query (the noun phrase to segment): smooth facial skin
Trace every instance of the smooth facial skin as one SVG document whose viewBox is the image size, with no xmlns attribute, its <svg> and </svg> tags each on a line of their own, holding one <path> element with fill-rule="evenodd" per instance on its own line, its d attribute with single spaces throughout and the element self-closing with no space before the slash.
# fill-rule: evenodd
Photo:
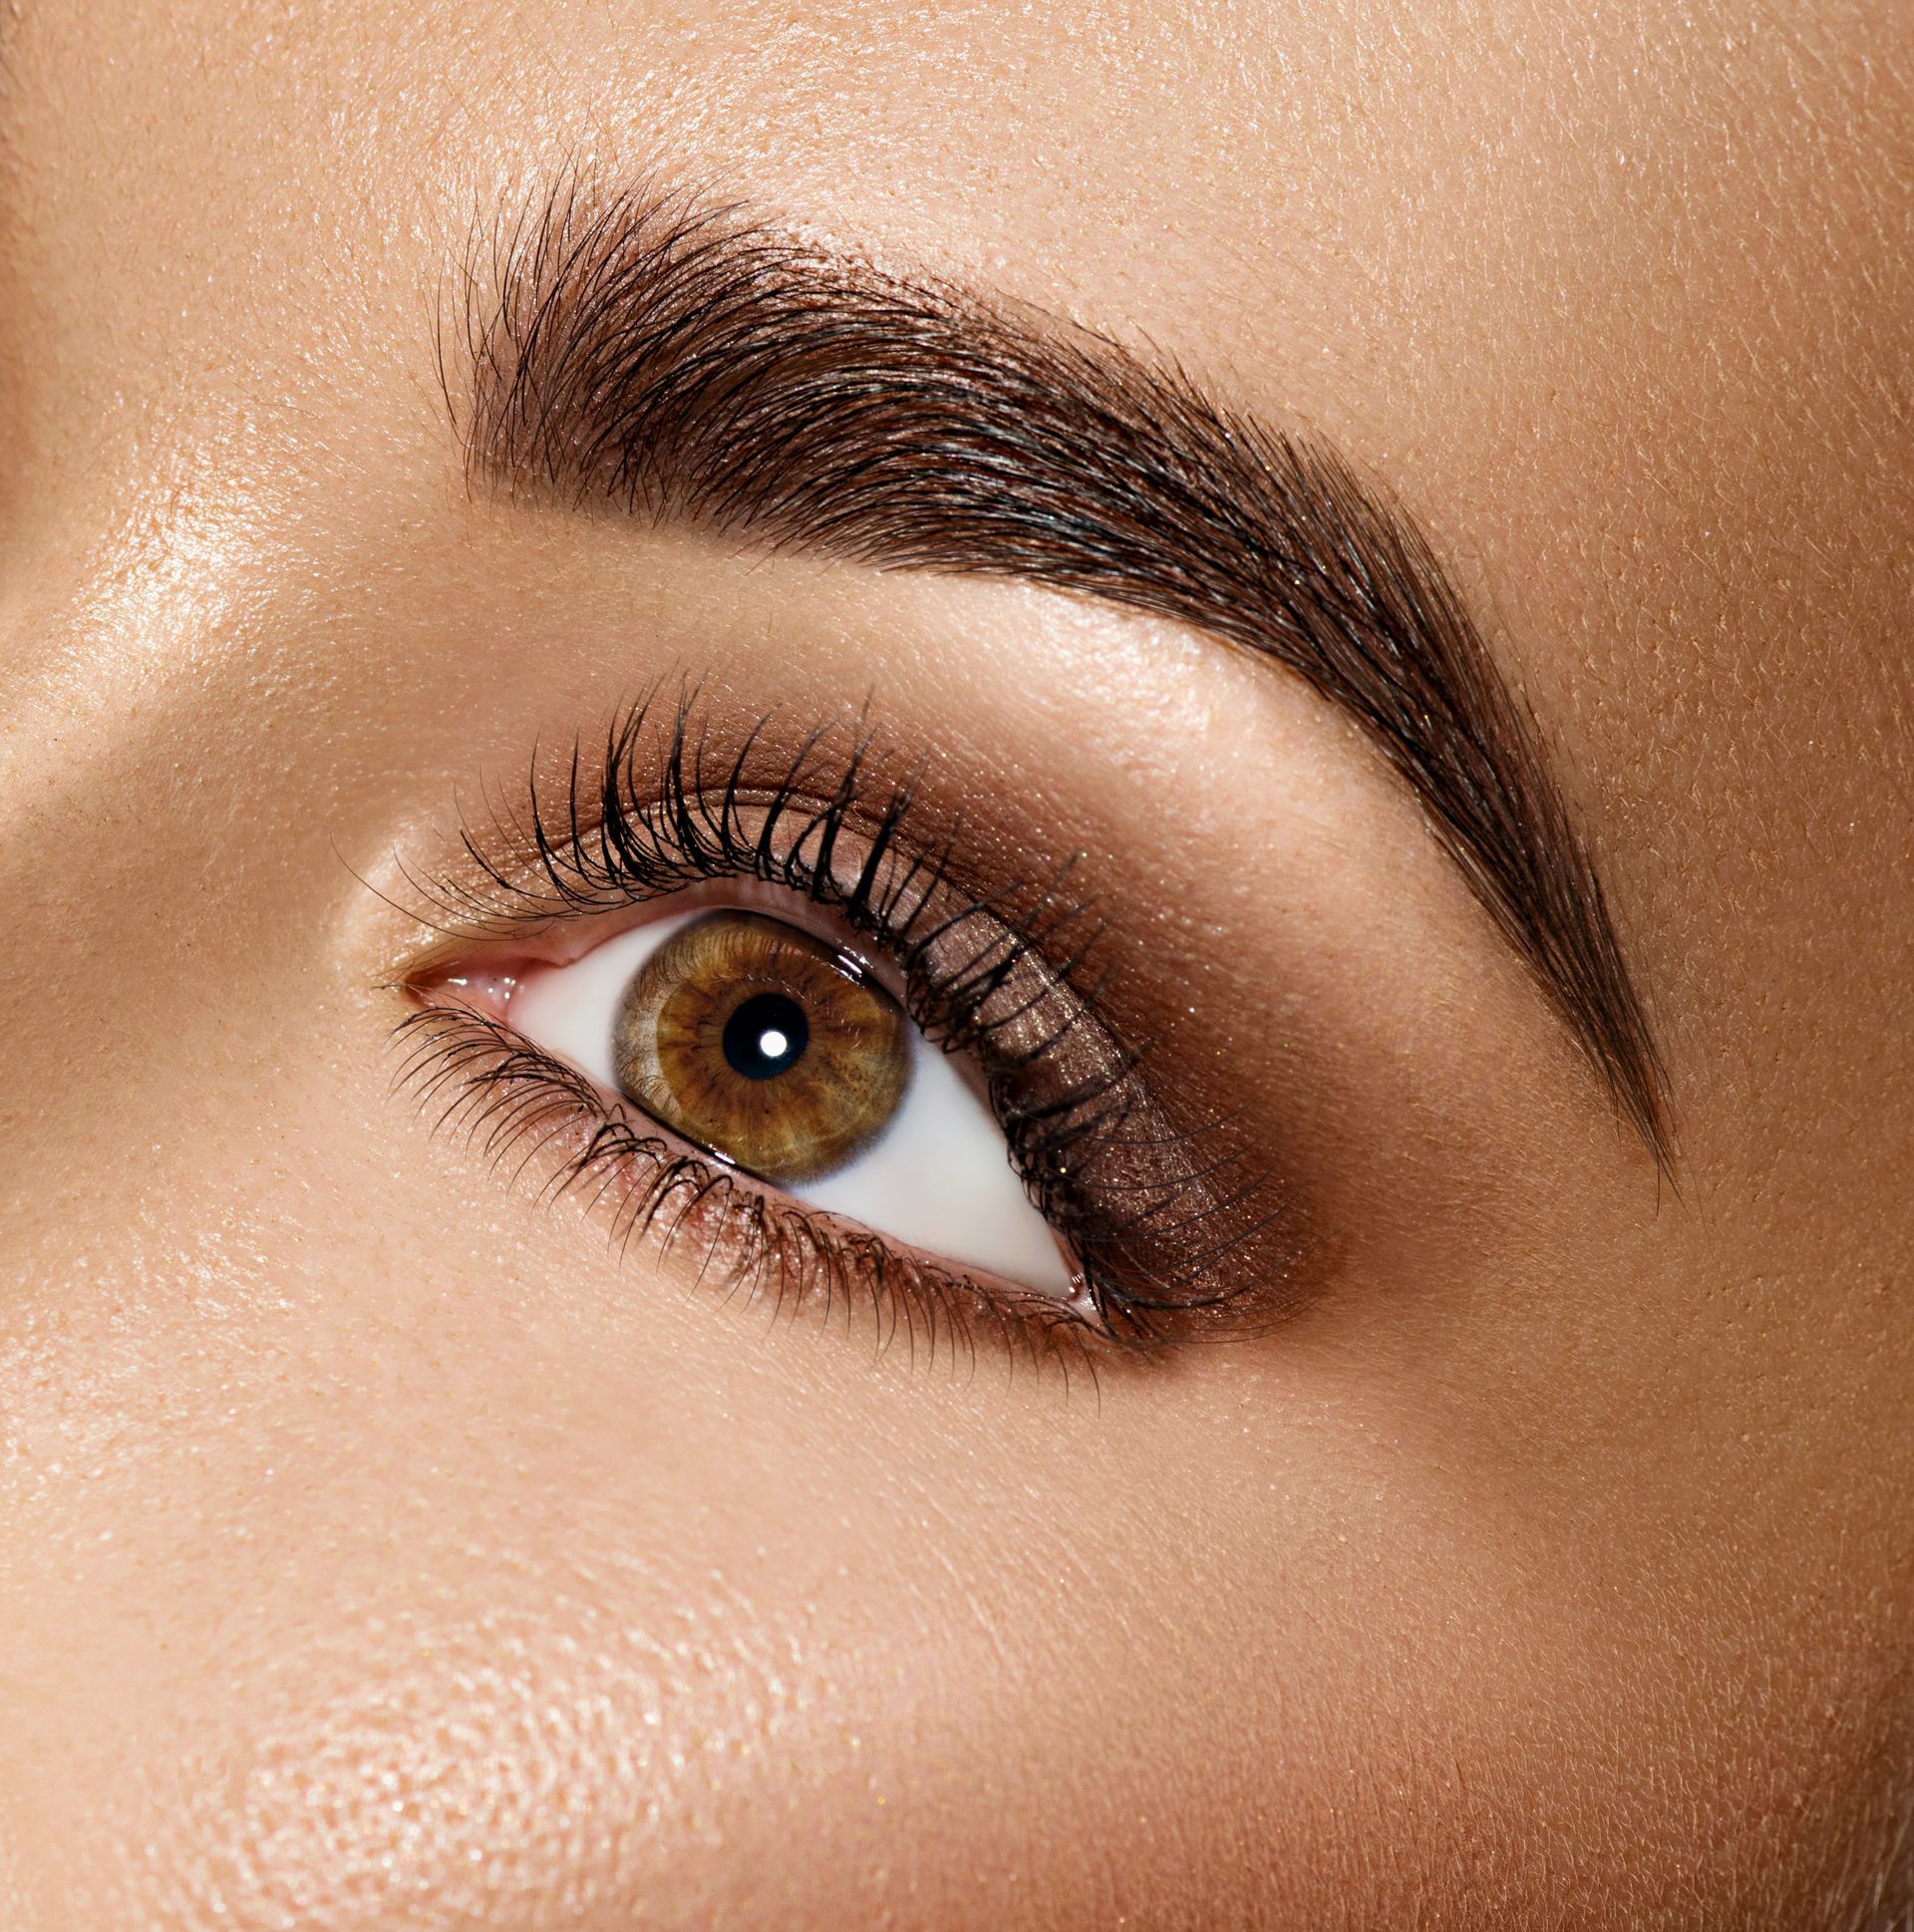
<svg viewBox="0 0 1914 1932">
<path fill-rule="evenodd" d="M 876 4 L 27 5 L 0 39 L 0 1923 L 12 1928 L 1190 1927 L 1879 1928 L 1902 1924 L 1914 1754 L 1910 600 L 1914 531 L 1914 36 L 1902 5 L 1730 7 Z M 395 1080 L 408 979 L 440 955 L 403 887 L 548 754 L 689 679 L 720 730 L 862 723 L 1023 876 L 1081 853 L 1124 1024 L 1147 1024 L 1164 1105 L 1240 1120 L 1297 1231 L 1282 1318 L 1156 1355 L 1060 1362 L 740 1292 L 473 1143 Z M 1427 532 L 1547 754 L 1665 1061 L 1673 1156 L 1657 1163 L 1371 737 L 1295 677 L 1179 620 L 1004 578 L 890 571 L 505 488 L 468 473 L 463 274 L 484 314 L 498 233 L 563 179 L 695 189 L 856 262 L 1102 334 L 1271 427 L 1322 437 Z"/>
</svg>

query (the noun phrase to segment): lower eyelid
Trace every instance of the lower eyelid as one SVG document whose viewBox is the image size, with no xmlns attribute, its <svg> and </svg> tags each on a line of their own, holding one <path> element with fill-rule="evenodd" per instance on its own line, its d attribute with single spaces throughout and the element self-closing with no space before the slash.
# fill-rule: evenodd
<svg viewBox="0 0 1914 1932">
<path fill-rule="evenodd" d="M 548 1202 L 571 1193 L 608 1224 L 614 1248 L 622 1255 L 648 1239 L 660 1254 L 686 1248 L 699 1256 L 699 1276 L 715 1275 L 734 1293 L 771 1296 L 781 1313 L 815 1305 L 827 1318 L 864 1303 L 883 1338 L 903 1334 L 930 1359 L 954 1346 L 964 1355 L 989 1340 L 1040 1362 L 1083 1363 L 1095 1349 L 1126 1347 L 1099 1325 L 1092 1310 L 1010 1280 L 990 1281 L 903 1247 L 822 1207 L 806 1205 L 712 1159 L 585 1080 L 495 1019 L 457 1001 L 418 1005 L 396 1032 L 402 1060 L 396 1086 L 415 1095 L 435 1129 L 464 1140 L 485 1160 L 535 1188 Z"/>
<path fill-rule="evenodd" d="M 965 1267 L 979 1268 L 1064 1302 L 1079 1294 L 1073 1262 L 1039 1212 L 1025 1200 L 979 1079 L 965 1079 L 966 1063 L 930 1048 L 909 1028 L 913 1071 L 903 1113 L 868 1150 L 826 1177 L 779 1190 L 812 1207 L 856 1222 L 879 1221 L 881 1236 Z M 611 1097 L 620 1094 L 609 1025 L 603 1024 L 629 980 L 682 929 L 711 910 L 709 904 L 653 919 L 614 938 L 565 967 L 530 964 L 492 1011 L 516 1033 L 584 1075 Z M 885 1204 L 880 1214 L 869 1205 L 873 1195 Z"/>
</svg>

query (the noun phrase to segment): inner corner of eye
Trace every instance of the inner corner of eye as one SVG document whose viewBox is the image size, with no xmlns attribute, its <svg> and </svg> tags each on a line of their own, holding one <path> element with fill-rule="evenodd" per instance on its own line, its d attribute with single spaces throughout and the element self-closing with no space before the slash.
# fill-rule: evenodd
<svg viewBox="0 0 1914 1932">
<path fill-rule="evenodd" d="M 475 1010 L 494 1020 L 504 1016 L 526 970 L 518 961 L 502 964 L 461 964 L 420 975 L 405 982 L 404 990 L 420 1005 L 432 1007 L 461 1007 Z"/>
</svg>

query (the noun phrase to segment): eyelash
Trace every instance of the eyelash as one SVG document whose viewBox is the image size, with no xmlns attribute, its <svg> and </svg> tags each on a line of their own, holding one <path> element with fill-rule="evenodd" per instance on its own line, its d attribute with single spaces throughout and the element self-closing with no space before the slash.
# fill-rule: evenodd
<svg viewBox="0 0 1914 1932">
<path fill-rule="evenodd" d="M 407 1058 L 400 1077 L 447 1127 L 466 1133 L 487 1159 L 520 1174 L 549 1151 L 558 1156 L 540 1191 L 548 1200 L 579 1193 L 594 1207 L 608 1207 L 614 1245 L 621 1251 L 652 1235 L 662 1252 L 691 1239 L 703 1246 L 702 1278 L 719 1266 L 731 1297 L 769 1301 L 773 1316 L 807 1306 L 829 1317 L 861 1306 L 873 1316 L 880 1348 L 901 1341 L 928 1360 L 944 1349 L 973 1352 L 980 1340 L 994 1339 L 1016 1353 L 1067 1368 L 1086 1361 L 1093 1329 L 1063 1303 L 1009 1285 L 986 1289 L 961 1271 L 903 1252 L 877 1233 L 828 1219 L 692 1150 L 496 1021 L 452 1007 L 424 1007 L 401 1023 Z"/>
<path fill-rule="evenodd" d="M 701 883 L 756 879 L 827 908 L 900 970 L 910 1015 L 932 1045 L 976 1057 L 1018 1172 L 1051 1225 L 1071 1244 L 1085 1279 L 1077 1304 L 999 1284 L 900 1250 L 879 1234 L 830 1220 L 693 1150 L 491 1016 L 429 998 L 423 973 L 407 983 L 418 1005 L 400 1025 L 401 1085 L 495 1163 L 519 1173 L 555 1153 L 544 1193 L 577 1193 L 608 1209 L 617 1245 L 655 1235 L 665 1248 L 692 1236 L 706 1243 L 701 1273 L 720 1265 L 734 1293 L 832 1311 L 862 1300 L 876 1314 L 880 1339 L 969 1349 L 986 1334 L 1040 1360 L 1080 1361 L 1099 1344 L 1145 1349 L 1223 1327 L 1238 1333 L 1264 1282 L 1213 1285 L 1208 1268 L 1281 1220 L 1239 1152 L 1212 1150 L 1221 1123 L 1179 1131 L 1160 1122 L 1141 1078 L 1142 1052 L 1120 1046 L 1096 1010 L 1105 981 L 1087 970 L 1104 929 L 1087 904 L 1065 896 L 1074 860 L 1041 884 L 977 893 L 962 885 L 957 833 L 913 850 L 905 829 L 917 808 L 918 779 L 882 782 L 872 741 L 819 727 L 760 777 L 775 720 L 763 717 L 706 780 L 714 755 L 694 690 L 681 695 L 660 735 L 655 693 L 617 718 L 595 756 L 576 743 L 563 769 L 557 809 L 537 758 L 520 806 L 491 805 L 484 829 L 460 832 L 461 865 L 442 875 L 401 868 L 423 920 L 453 940 L 476 943 L 631 908 Z M 863 848 L 847 881 L 837 862 L 850 843 Z M 647 784 L 643 753 L 662 736 Z"/>
</svg>

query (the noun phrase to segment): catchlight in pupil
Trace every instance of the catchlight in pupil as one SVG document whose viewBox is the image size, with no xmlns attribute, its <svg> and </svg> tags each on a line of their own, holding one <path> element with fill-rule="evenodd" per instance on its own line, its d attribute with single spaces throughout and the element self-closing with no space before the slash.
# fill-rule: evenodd
<svg viewBox="0 0 1914 1932">
<path fill-rule="evenodd" d="M 723 1047 L 727 1063 L 740 1075 L 750 1080 L 769 1081 L 787 1072 L 804 1055 L 809 1031 L 803 1008 L 786 994 L 758 993 L 743 1000 L 724 1027 Z"/>
</svg>

